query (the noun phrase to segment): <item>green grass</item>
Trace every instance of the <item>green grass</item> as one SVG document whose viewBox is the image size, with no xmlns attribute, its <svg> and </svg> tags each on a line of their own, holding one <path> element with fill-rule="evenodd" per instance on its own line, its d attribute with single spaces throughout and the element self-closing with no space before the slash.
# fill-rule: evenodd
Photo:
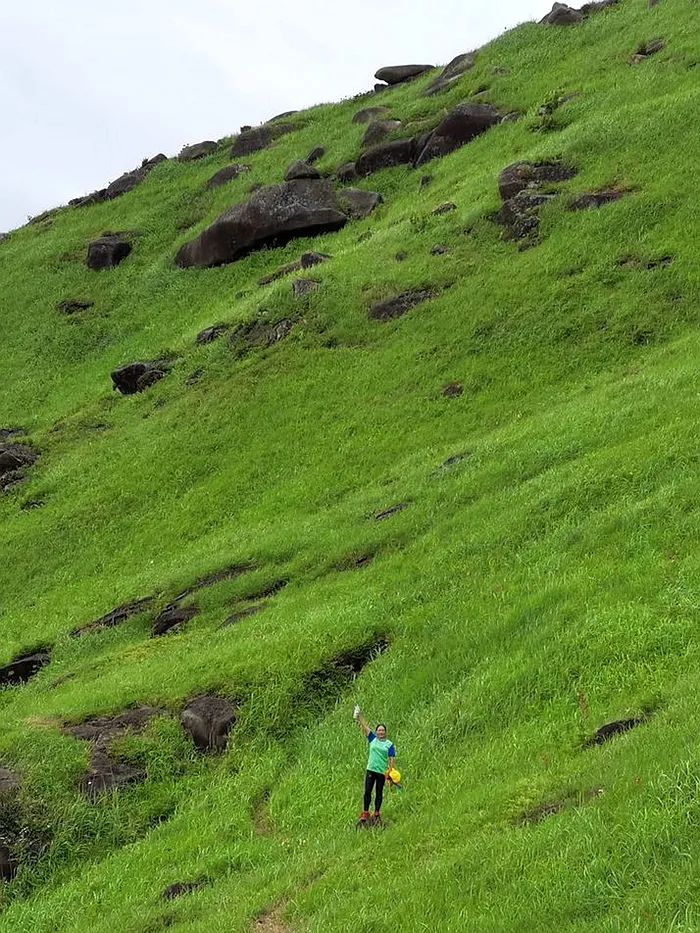
<svg viewBox="0 0 700 933">
<path fill-rule="evenodd" d="M 28 684 L 0 692 L 0 762 L 25 776 L 19 803 L 0 812 L 0 843 L 11 828 L 22 867 L 13 883 L 0 886 L 0 931 L 233 931 L 276 907 L 293 930 L 398 931 L 692 931 L 700 929 L 697 873 L 700 827 L 697 691 L 700 685 L 697 402 L 700 353 L 700 252 L 695 185 L 700 165 L 697 13 L 685 0 L 624 0 L 619 8 L 571 29 L 517 28 L 482 50 L 474 68 L 443 96 L 421 97 L 432 75 L 382 95 L 395 117 L 422 127 L 487 83 L 486 100 L 523 116 L 425 168 L 433 183 L 419 187 L 420 171 L 390 169 L 361 182 L 386 200 L 372 216 L 333 234 L 257 253 L 217 270 L 176 269 L 175 251 L 257 182 L 278 182 L 288 162 L 322 143 L 324 171 L 356 157 L 364 128 L 350 122 L 363 99 L 320 106 L 299 115 L 300 128 L 249 159 L 253 171 L 212 192 L 203 190 L 207 178 L 227 163 L 227 147 L 198 164 L 160 164 L 135 191 L 111 203 L 59 212 L 50 223 L 26 226 L 0 246 L 1 426 L 21 424 L 42 455 L 24 482 L 0 498 L 0 664 L 37 645 L 53 644 L 52 663 Z M 90 803 L 76 792 L 90 749 L 59 726 L 138 704 L 160 705 L 170 713 L 114 749 L 147 768 L 146 782 Z M 540 245 L 521 253 L 493 223 L 499 170 L 515 160 L 554 157 L 579 169 L 542 214 Z M 388 798 L 384 833 L 354 833 L 366 751 L 349 715 L 355 702 L 390 726 L 406 787 Z M 176 720 L 187 698 L 210 690 L 238 699 L 240 717 L 223 756 L 196 755 Z M 299 317 L 288 339 L 238 360 L 224 340 L 195 348 L 197 331 L 212 323 L 246 321 L 262 312 Z M 149 630 L 155 611 L 200 577 L 237 562 L 254 562 L 256 570 L 192 595 L 201 612 L 177 634 L 151 640 Z M 177 359 L 172 373 L 144 394 L 122 398 L 111 391 L 110 369 L 167 353 Z M 312 271 L 323 287 L 296 305 L 288 278 L 259 288 L 260 278 L 311 247 L 333 256 Z M 135 231 L 134 251 L 118 269 L 94 274 L 83 264 L 87 241 L 106 229 Z M 354 681 L 313 679 L 338 654 L 383 637 L 390 645 Z M 114 629 L 72 640 L 67 633 L 126 601 L 153 594 L 157 606 Z M 427 284 L 439 295 L 384 325 L 367 319 L 370 303 Z M 633 190 L 599 211 L 568 212 L 570 196 L 613 183 Z M 290 580 L 262 612 L 225 629 L 220 623 L 253 594 L 277 579 Z M 598 748 L 584 743 L 605 722 L 645 712 L 647 723 Z M 660 34 L 666 50 L 636 67 L 628 63 L 638 44 Z M 158 899 L 167 884 L 201 880 L 204 887 L 171 903 Z M 54 308 L 65 297 L 91 298 L 95 307 L 68 319 Z M 562 799 L 570 805 L 539 822 L 522 825 L 523 813 Z M 644 261 L 672 255 L 672 265 L 649 269 L 618 263 L 630 255 Z M 574 94 L 546 120 L 537 113 L 543 102 Z M 338 570 L 342 560 L 373 553 L 362 570 Z M 463 396 L 447 400 L 440 390 L 453 379 L 464 383 Z M 379 523 L 372 516 L 401 501 L 409 507 Z M 458 209 L 440 217 L 430 211 L 449 199 Z"/>
</svg>

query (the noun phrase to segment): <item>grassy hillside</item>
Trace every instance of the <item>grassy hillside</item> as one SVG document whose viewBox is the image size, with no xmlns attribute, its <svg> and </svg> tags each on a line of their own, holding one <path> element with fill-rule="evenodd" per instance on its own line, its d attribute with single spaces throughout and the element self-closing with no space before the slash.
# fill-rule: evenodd
<svg viewBox="0 0 700 933">
<path fill-rule="evenodd" d="M 65 210 L 13 233 L 0 245 L 1 425 L 40 454 L 22 481 L 0 496 L 0 665 L 36 648 L 50 648 L 50 663 L 28 682 L 0 690 L 0 765 L 22 776 L 20 792 L 0 798 L 0 837 L 20 866 L 14 879 L 0 885 L 0 931 L 361 931 L 692 931 L 700 929 L 696 866 L 700 857 L 698 442 L 700 259 L 696 182 L 700 168 L 698 10 L 690 0 L 626 1 L 573 27 L 521 26 L 479 51 L 475 66 L 445 92 L 425 98 L 433 73 L 394 89 L 295 114 L 300 128 L 246 159 L 252 171 L 213 191 L 204 183 L 229 161 L 230 140 L 203 161 L 162 163 L 134 190 L 115 201 Z M 403 123 L 397 137 L 433 127 L 447 110 L 475 95 L 515 118 L 421 169 L 389 168 L 358 183 L 385 198 L 376 212 L 333 233 L 257 252 L 219 269 L 183 270 L 173 264 L 177 249 L 258 184 L 278 183 L 289 163 L 320 143 L 327 150 L 318 167 L 330 173 L 359 154 L 364 127 L 351 122 L 358 108 L 382 103 Z M 541 210 L 538 245 L 520 250 L 494 221 L 501 169 L 524 160 L 561 160 L 578 171 Z M 116 738 L 111 754 L 144 770 L 146 780 L 91 799 L 79 791 L 91 749 L 65 727 L 146 704 L 164 711 L 141 732 Z M 395 740 L 405 788 L 387 796 L 384 831 L 355 832 L 367 749 L 350 716 L 355 702 Z M 179 724 L 187 700 L 207 692 L 235 700 L 238 718 L 222 754 L 199 754 Z M 248 322 L 259 316 L 296 321 L 287 339 L 241 357 L 226 337 L 199 347 L 194 338 L 208 324 Z M 128 362 L 165 356 L 175 361 L 171 373 L 147 391 L 127 398 L 112 391 L 109 371 Z M 167 637 L 150 637 L 154 617 L 197 580 L 234 565 L 249 569 L 186 596 L 199 613 Z M 84 264 L 87 242 L 107 230 L 132 232 L 134 251 L 118 268 L 96 273 Z M 308 272 L 321 286 L 301 302 L 293 298 L 290 275 L 263 287 L 257 281 L 311 248 L 333 257 Z M 431 288 L 435 297 L 389 323 L 368 318 L 371 304 L 412 288 Z M 121 605 L 150 595 L 153 602 L 121 624 L 76 637 L 69 634 Z M 626 194 L 598 210 L 570 211 L 571 198 L 612 185 Z M 640 725 L 599 745 L 590 743 L 599 726 L 628 718 Z M 645 61 L 629 63 L 641 44 L 660 35 L 666 47 Z M 202 884 L 172 901 L 160 893 L 176 881 Z M 95 303 L 75 315 L 56 311 L 66 297 Z M 227 617 L 263 602 L 261 610 L 224 626 Z M 464 387 L 456 398 L 442 392 L 453 381 Z"/>
</svg>

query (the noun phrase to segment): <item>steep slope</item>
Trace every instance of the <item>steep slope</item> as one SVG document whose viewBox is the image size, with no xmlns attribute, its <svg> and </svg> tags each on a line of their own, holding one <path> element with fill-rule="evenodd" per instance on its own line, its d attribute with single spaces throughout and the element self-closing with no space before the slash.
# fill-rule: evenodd
<svg viewBox="0 0 700 933">
<path fill-rule="evenodd" d="M 0 629 L 2 636 L 0 774 L 0 931 L 313 930 L 577 931 L 698 929 L 693 865 L 700 854 L 697 821 L 698 493 L 697 417 L 700 285 L 694 180 L 700 169 L 698 13 L 691 0 L 625 0 L 571 25 L 526 24 L 478 51 L 473 66 L 437 94 L 426 95 L 436 71 L 378 93 L 280 118 L 294 127 L 250 154 L 250 132 L 219 143 L 202 159 L 161 161 L 121 197 L 64 209 L 13 232 L 0 246 L 3 393 L 0 420 L 12 450 L 0 503 Z M 352 120 L 361 107 L 385 106 L 390 140 L 419 139 L 465 102 L 495 108 L 500 120 L 465 145 L 416 167 L 401 163 L 351 183 L 384 199 L 370 215 L 332 230 L 251 251 L 214 268 L 179 268 L 175 256 L 231 207 L 260 197 L 253 188 L 280 184 L 290 163 L 323 145 L 316 168 L 328 176 L 360 155 L 366 126 Z M 355 702 L 390 726 L 406 785 L 387 800 L 385 832 L 356 833 L 365 750 L 349 716 Z M 206 694 L 229 702 L 216 750 L 202 754 L 179 722 L 184 706 Z M 522 160 L 570 169 L 503 206 L 498 176 Z M 117 267 L 95 272 L 85 264 L 88 242 L 116 230 L 133 248 Z M 159 361 L 156 381 L 131 396 L 113 391 L 109 373 L 133 361 Z M 258 284 L 311 250 L 330 256 L 322 263 Z M 224 185 L 207 188 L 208 180 L 233 161 L 251 166 Z M 610 203 L 576 211 L 577 198 L 605 191 Z M 311 279 L 318 287 L 295 297 L 294 280 Z M 197 343 L 198 333 L 222 324 L 216 340 Z M 513 240 L 500 219 L 527 236 Z"/>
</svg>

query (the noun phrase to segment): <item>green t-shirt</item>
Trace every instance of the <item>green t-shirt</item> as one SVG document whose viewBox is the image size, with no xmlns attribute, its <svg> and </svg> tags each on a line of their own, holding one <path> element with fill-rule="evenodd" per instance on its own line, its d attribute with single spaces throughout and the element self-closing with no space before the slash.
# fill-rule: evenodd
<svg viewBox="0 0 700 933">
<path fill-rule="evenodd" d="M 397 757 L 393 743 L 389 739 L 380 740 L 374 732 L 370 731 L 367 736 L 369 745 L 369 754 L 367 766 L 368 771 L 384 774 L 388 767 L 388 757 Z"/>
</svg>

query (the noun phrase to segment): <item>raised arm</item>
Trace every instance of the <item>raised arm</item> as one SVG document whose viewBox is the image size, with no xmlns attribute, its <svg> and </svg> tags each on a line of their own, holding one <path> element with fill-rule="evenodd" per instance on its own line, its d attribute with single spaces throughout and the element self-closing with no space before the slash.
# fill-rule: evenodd
<svg viewBox="0 0 700 933">
<path fill-rule="evenodd" d="M 355 706 L 353 716 L 366 738 L 368 736 L 371 730 L 366 720 L 362 714 L 359 706 Z"/>
</svg>

